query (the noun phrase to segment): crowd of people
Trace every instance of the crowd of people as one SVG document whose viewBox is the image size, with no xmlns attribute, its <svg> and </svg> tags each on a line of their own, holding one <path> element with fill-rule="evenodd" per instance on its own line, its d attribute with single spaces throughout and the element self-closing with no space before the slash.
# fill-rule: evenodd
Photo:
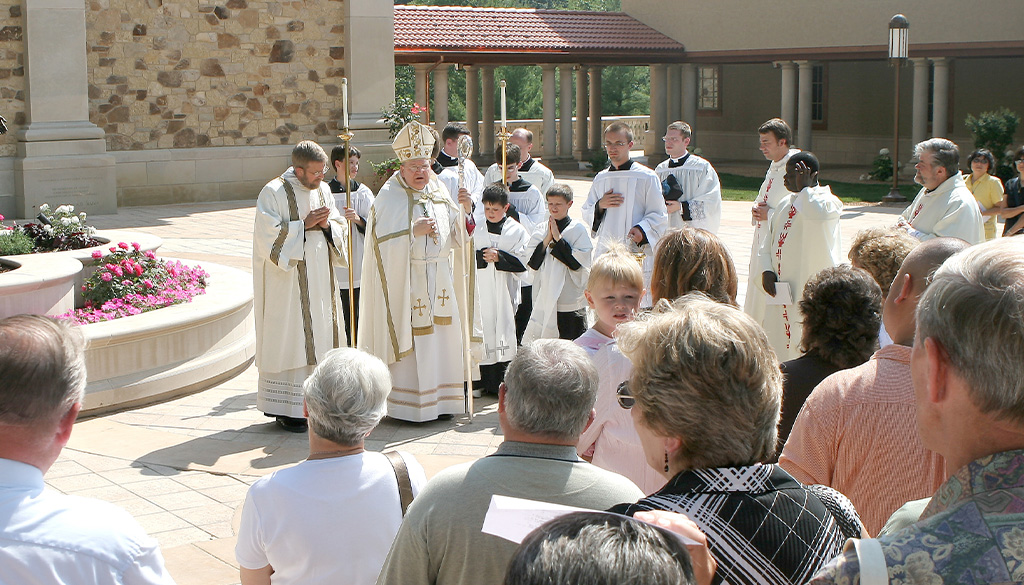
<svg viewBox="0 0 1024 585">
<path fill-rule="evenodd" d="M 759 127 L 760 148 L 770 165 L 752 209 L 750 276 L 743 308 L 737 302 L 739 280 L 733 259 L 719 236 L 722 187 L 711 163 L 688 151 L 692 128 L 675 121 L 664 131 L 666 161 L 652 169 L 630 158 L 632 131 L 618 122 L 603 131 L 610 166 L 596 175 L 578 221 L 569 215 L 574 192 L 531 155 L 533 135 L 517 128 L 484 174 L 464 154 L 465 128 L 452 123 L 440 133 L 413 121 L 392 144 L 401 166 L 376 195 L 354 180 L 361 154 L 353 148 L 327 152 L 309 140 L 294 147 L 291 167 L 266 185 L 257 200 L 253 261 L 257 330 L 258 408 L 287 430 L 309 432 L 309 458 L 254 482 L 243 504 L 236 551 L 242 585 L 299 583 L 460 584 L 638 583 L 645 584 L 1007 583 L 1024 581 L 1024 530 L 1017 507 L 1024 487 L 1024 238 L 995 237 L 996 216 L 1006 218 L 1005 237 L 1021 231 L 1020 177 L 1004 186 L 989 174 L 995 162 L 985 150 L 970 155 L 971 174 L 961 174 L 959 148 L 945 138 L 928 139 L 915 147 L 917 195 L 895 224 L 858 233 L 845 264 L 841 255 L 841 201 L 820 180 L 817 156 L 793 147 L 789 125 L 776 118 Z M 80 334 L 40 316 L 0 320 L 0 578 L 0 583 L 170 583 L 158 548 L 123 511 L 43 492 L 42 478 L 69 438 L 85 386 Z M 385 415 L 419 423 L 463 412 L 472 397 L 495 393 L 503 442 L 491 456 L 443 470 L 430 480 L 410 454 L 368 452 L 363 441 Z M 497 495 L 592 511 L 561 516 L 534 529 L 519 542 L 483 530 Z M 1024 148 L 1014 162 L 1024 171 Z"/>
</svg>

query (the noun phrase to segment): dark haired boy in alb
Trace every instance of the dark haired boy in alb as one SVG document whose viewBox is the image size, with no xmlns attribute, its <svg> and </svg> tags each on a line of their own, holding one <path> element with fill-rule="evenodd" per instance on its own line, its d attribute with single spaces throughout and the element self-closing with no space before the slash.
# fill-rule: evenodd
<svg viewBox="0 0 1024 585">
<path fill-rule="evenodd" d="M 523 339 L 524 344 L 538 339 L 555 338 L 573 340 L 586 332 L 586 301 L 584 293 L 592 260 L 593 244 L 586 225 L 568 216 L 573 200 L 573 191 L 568 185 L 556 183 L 547 192 L 549 219 L 533 232 L 527 250 L 531 255 L 528 265 L 533 275 L 533 311 Z"/>
<path fill-rule="evenodd" d="M 332 149 L 330 157 L 331 166 L 336 176 L 327 183 L 334 195 L 336 207 L 355 228 L 352 241 L 353 255 L 353 295 L 356 309 L 354 317 L 349 315 L 349 286 L 347 269 L 335 270 L 336 281 L 340 289 L 343 315 L 345 320 L 345 330 L 349 347 L 355 342 L 351 339 L 350 318 L 358 322 L 358 311 L 361 273 L 366 224 L 374 198 L 373 194 L 369 187 L 358 182 L 355 178 L 358 173 L 361 153 L 356 147 L 350 147 L 349 165 L 350 187 L 352 207 L 346 207 L 347 197 L 342 181 L 344 180 L 344 145 L 337 145 Z"/>
<path fill-rule="evenodd" d="M 474 396 L 480 396 L 481 390 L 496 395 L 508 364 L 517 352 L 516 313 L 520 291 L 520 279 L 527 274 L 527 246 L 530 236 L 524 227 L 506 215 L 509 208 L 507 188 L 499 182 L 487 186 L 483 191 L 482 200 L 487 228 L 475 230 L 473 236 L 476 250 L 477 272 L 476 279 L 483 325 L 484 357 L 480 364 L 481 381 L 474 383 Z"/>
</svg>

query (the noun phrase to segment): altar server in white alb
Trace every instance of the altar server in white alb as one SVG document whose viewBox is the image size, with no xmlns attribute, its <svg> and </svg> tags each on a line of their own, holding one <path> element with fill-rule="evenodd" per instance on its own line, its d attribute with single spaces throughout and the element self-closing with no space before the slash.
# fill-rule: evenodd
<svg viewBox="0 0 1024 585">
<path fill-rule="evenodd" d="M 792 131 L 786 122 L 778 117 L 765 122 L 758 128 L 759 138 L 759 149 L 770 164 L 754 205 L 751 209 L 751 223 L 754 227 L 754 231 L 750 254 L 746 293 L 744 299 L 744 311 L 759 323 L 764 319 L 766 296 L 759 277 L 760 269 L 758 258 L 758 251 L 769 233 L 771 221 L 780 204 L 788 197 L 789 192 L 784 183 L 787 162 L 790 156 L 800 150 L 791 147 L 792 139 Z"/>
<path fill-rule="evenodd" d="M 658 165 L 655 170 L 662 184 L 662 190 L 669 218 L 669 229 L 680 228 L 685 226 L 704 229 L 716 234 L 720 226 L 722 205 L 720 181 L 716 171 L 708 161 L 688 151 L 691 138 L 691 127 L 685 122 L 677 121 L 668 125 L 663 141 L 666 154 L 671 157 Z"/>
<path fill-rule="evenodd" d="M 457 202 L 460 196 L 459 183 L 459 165 L 458 142 L 461 136 L 469 136 L 470 132 L 464 125 L 455 123 L 448 123 L 442 131 L 440 149 L 436 157 L 436 163 L 441 167 L 441 171 L 434 171 L 451 192 L 453 201 Z M 482 174 L 471 159 L 467 157 L 463 159 L 462 170 L 462 187 L 471 195 L 474 207 L 472 212 L 477 225 L 483 225 L 484 219 L 481 198 L 485 182 Z"/>
<path fill-rule="evenodd" d="M 374 197 L 372 192 L 367 185 L 359 183 L 355 178 L 358 174 L 361 152 L 355 147 L 349 147 L 349 167 L 350 189 L 352 208 L 346 207 L 348 195 L 343 184 L 345 174 L 344 144 L 333 147 L 331 154 L 331 164 L 336 176 L 327 183 L 335 197 L 335 205 L 354 228 L 353 233 L 352 248 L 353 284 L 352 291 L 356 308 L 355 317 L 349 316 L 349 299 L 350 289 L 348 279 L 348 270 L 339 270 L 335 272 L 340 291 L 343 315 L 344 315 L 346 338 L 350 346 L 355 341 L 350 338 L 350 319 L 355 319 L 358 323 L 358 308 L 360 293 L 360 282 L 365 234 L 366 222 Z"/>
<path fill-rule="evenodd" d="M 481 381 L 475 385 L 474 395 L 479 396 L 481 390 L 496 395 L 508 364 L 516 354 L 517 344 L 515 316 L 520 297 L 520 281 L 527 273 L 527 245 L 531 236 L 523 226 L 506 215 L 509 208 L 509 194 L 507 188 L 499 182 L 485 187 L 482 197 L 487 229 L 476 229 L 473 236 L 476 250 L 477 284 L 483 328 L 484 355 L 480 365 Z"/>
<path fill-rule="evenodd" d="M 269 416 L 275 416 L 282 427 L 295 432 L 305 431 L 302 384 L 323 356 L 331 349 L 345 346 L 344 326 L 335 273 L 346 268 L 346 242 L 348 225 L 336 207 L 333 195 L 323 180 L 329 158 L 319 145 L 311 141 L 302 141 L 292 150 L 292 167 L 264 187 L 257 198 L 253 243 L 253 270 L 256 349 L 255 361 L 258 371 L 257 408 Z"/>
<path fill-rule="evenodd" d="M 594 252 L 595 258 L 604 253 L 611 241 L 618 241 L 639 249 L 644 254 L 643 269 L 646 289 L 650 291 L 650 280 L 653 269 L 654 254 L 659 240 L 667 229 L 668 215 L 658 176 L 653 170 L 630 159 L 630 150 L 633 145 L 633 136 L 629 127 L 621 123 L 613 123 L 604 130 L 604 143 L 610 162 L 609 168 L 599 172 L 594 179 L 587 199 L 582 208 L 583 218 L 596 241 Z M 641 307 L 649 307 L 651 303 L 648 291 L 641 302 Z"/>
<path fill-rule="evenodd" d="M 391 371 L 393 387 L 388 400 L 388 416 L 417 423 L 464 411 L 462 319 L 470 319 L 472 341 L 480 342 L 479 313 L 474 309 L 475 269 L 471 257 L 467 266 L 463 246 L 471 246 L 463 227 L 473 202 L 465 195 L 460 206 L 453 203 L 447 190 L 430 170 L 434 140 L 426 126 L 412 121 L 399 132 L 392 146 L 401 163 L 400 169 L 387 181 L 376 196 L 368 218 L 361 286 L 360 318 L 357 329 L 358 347 L 382 359 Z M 461 298 L 462 285 L 457 279 L 467 279 L 469 299 Z"/>
<path fill-rule="evenodd" d="M 501 162 L 503 153 L 506 162 L 505 179 L 509 193 L 510 213 L 529 233 L 533 232 L 537 226 L 546 221 L 547 217 L 547 208 L 544 194 L 534 185 L 523 178 L 519 173 L 521 151 L 518 146 L 510 143 L 504 153 L 501 144 L 495 149 L 495 160 Z M 498 182 L 503 180 L 499 175 Z"/>
<path fill-rule="evenodd" d="M 526 251 L 530 256 L 528 263 L 533 279 L 533 310 L 523 338 L 523 344 L 542 338 L 557 338 L 573 340 L 586 332 L 586 301 L 584 293 L 592 260 L 593 245 L 587 226 L 567 215 L 573 203 L 573 191 L 569 185 L 556 183 L 547 192 L 549 219 L 532 234 Z"/>
<path fill-rule="evenodd" d="M 916 145 L 914 153 L 917 159 L 915 181 L 923 187 L 911 204 L 906 208 L 897 221 L 896 225 L 922 241 L 937 237 L 954 237 L 962 239 L 973 245 L 985 241 L 983 219 L 976 200 L 968 188 L 959 170 L 959 151 L 956 144 L 944 138 L 932 138 Z"/>
<path fill-rule="evenodd" d="M 819 185 L 817 180 L 819 165 L 817 158 L 811 152 L 797 152 L 790 157 L 786 165 L 785 186 L 791 193 L 782 203 L 772 219 L 769 233 L 758 253 L 762 286 L 766 294 L 775 299 L 766 306 L 762 325 L 780 362 L 799 357 L 802 332 L 802 323 L 797 305 L 802 297 L 804 286 L 811 277 L 822 269 L 842 264 L 840 222 L 842 203 L 827 186 Z M 786 292 L 782 282 L 789 287 L 790 299 L 783 298 Z"/>
<path fill-rule="evenodd" d="M 529 183 L 537 187 L 540 192 L 546 194 L 547 190 L 554 184 L 554 177 L 552 171 L 531 155 L 534 136 L 533 132 L 525 128 L 516 128 L 510 134 L 508 142 L 520 148 L 521 154 L 521 163 L 518 174 Z M 484 174 L 484 183 L 489 184 L 501 181 L 502 177 L 500 162 L 496 162 L 490 166 Z"/>
</svg>

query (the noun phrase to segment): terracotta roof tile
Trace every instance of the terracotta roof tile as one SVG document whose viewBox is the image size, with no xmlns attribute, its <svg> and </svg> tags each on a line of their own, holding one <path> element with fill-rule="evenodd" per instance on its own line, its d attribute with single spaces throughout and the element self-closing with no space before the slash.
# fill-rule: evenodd
<svg viewBox="0 0 1024 585">
<path fill-rule="evenodd" d="M 557 51 L 600 51 L 617 50 L 678 52 L 684 49 L 683 45 L 645 25 L 624 13 L 530 9 L 412 6 L 396 5 L 394 9 L 396 51 L 430 50 L 453 51 L 513 51 L 534 52 Z"/>
</svg>

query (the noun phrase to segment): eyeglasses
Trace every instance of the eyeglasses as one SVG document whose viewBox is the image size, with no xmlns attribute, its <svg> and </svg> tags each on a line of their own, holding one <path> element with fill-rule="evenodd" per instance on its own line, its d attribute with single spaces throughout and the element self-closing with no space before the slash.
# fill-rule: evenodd
<svg viewBox="0 0 1024 585">
<path fill-rule="evenodd" d="M 1014 162 L 1015 164 L 1018 163 L 1024 162 L 1024 158 L 1017 158 L 1019 159 L 1015 159 Z"/>
<path fill-rule="evenodd" d="M 411 172 L 415 173 L 424 172 L 430 170 L 431 166 L 430 164 L 405 164 L 404 168 Z"/>
<path fill-rule="evenodd" d="M 627 410 L 632 408 L 635 403 L 635 399 L 631 394 L 628 385 L 630 381 L 626 380 L 619 384 L 616 391 L 617 400 L 620 407 Z"/>
<path fill-rule="evenodd" d="M 319 171 L 310 171 L 302 167 L 295 167 L 303 170 L 303 172 L 309 175 L 323 177 L 328 172 L 328 168 L 326 166 Z"/>
<path fill-rule="evenodd" d="M 664 136 L 666 137 L 662 137 L 663 142 L 668 143 L 675 143 L 680 142 L 683 140 L 681 138 L 674 136 Z"/>
<path fill-rule="evenodd" d="M 611 148 L 615 147 L 619 148 L 626 147 L 629 143 L 624 141 L 620 141 L 610 142 L 606 141 L 603 146 L 606 148 Z"/>
</svg>

